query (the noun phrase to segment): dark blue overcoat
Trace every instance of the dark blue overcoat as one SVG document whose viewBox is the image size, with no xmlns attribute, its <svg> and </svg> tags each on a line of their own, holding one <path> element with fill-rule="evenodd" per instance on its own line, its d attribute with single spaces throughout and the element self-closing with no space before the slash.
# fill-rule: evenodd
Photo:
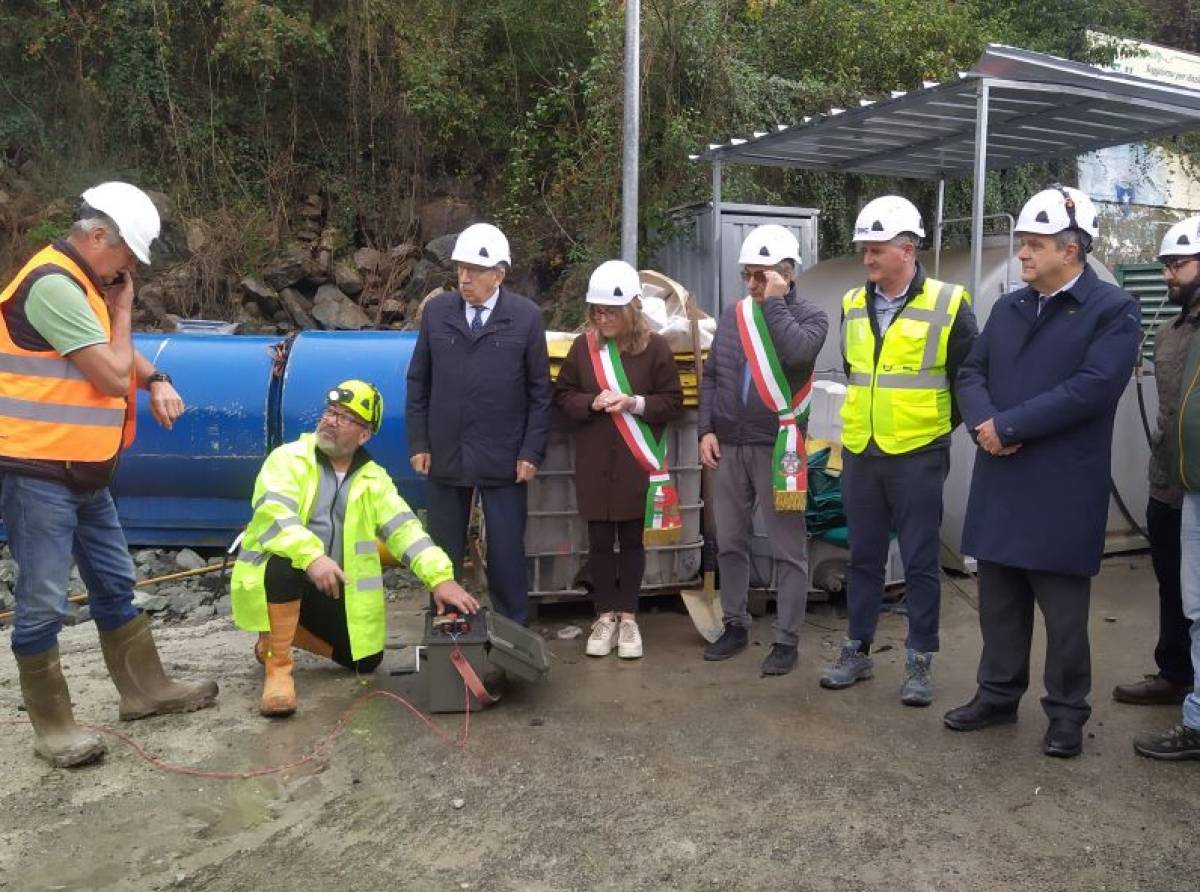
<svg viewBox="0 0 1200 892">
<path fill-rule="evenodd" d="M 408 371 L 406 418 L 409 454 L 431 453 L 431 478 L 458 485 L 495 485 L 515 482 L 518 459 L 540 466 L 544 458 L 550 425 L 551 389 L 544 325 L 540 308 L 534 302 L 501 286 L 498 302 L 479 333 L 470 332 L 463 298 L 457 291 L 433 297 L 424 308 L 418 338 Z"/>
<path fill-rule="evenodd" d="M 1130 378 L 1141 338 L 1139 305 L 1130 294 L 1103 281 L 1088 267 L 1070 290 L 1052 297 L 1039 317 L 1037 292 L 1029 286 L 1000 298 L 956 379 L 957 402 L 968 431 L 991 417 L 1004 445 L 1023 444 L 1017 453 L 1002 458 L 977 450 L 963 535 L 963 551 L 977 559 L 1033 570 L 1088 576 L 1097 574 L 1103 550 L 1110 491 L 1111 441 L 1117 403 Z"/>
</svg>

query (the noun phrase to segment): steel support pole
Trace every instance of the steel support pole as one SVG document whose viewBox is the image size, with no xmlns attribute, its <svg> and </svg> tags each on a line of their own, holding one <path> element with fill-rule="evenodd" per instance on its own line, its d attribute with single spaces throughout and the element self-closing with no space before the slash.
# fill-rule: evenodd
<svg viewBox="0 0 1200 892">
<path fill-rule="evenodd" d="M 623 121 L 624 141 L 623 152 L 621 253 L 622 259 L 634 266 L 638 267 L 638 183 L 639 161 L 640 85 L 640 0 L 626 0 L 624 71 L 624 108 Z"/>
<path fill-rule="evenodd" d="M 723 309 L 721 299 L 721 281 L 722 277 L 721 264 L 722 260 L 721 241 L 721 212 L 722 164 L 721 160 L 714 160 L 712 178 L 712 278 L 714 317 L 719 318 Z"/>
<path fill-rule="evenodd" d="M 985 211 L 985 200 L 989 101 L 989 81 L 985 78 L 981 78 L 978 85 L 973 180 L 971 235 L 971 267 L 970 294 L 974 300 L 980 301 L 979 289 L 982 275 L 983 218 Z"/>
<path fill-rule="evenodd" d="M 941 178 L 938 182 L 936 208 L 936 216 L 934 230 L 934 278 L 940 278 L 940 265 L 942 250 L 944 211 L 945 179 Z"/>
</svg>

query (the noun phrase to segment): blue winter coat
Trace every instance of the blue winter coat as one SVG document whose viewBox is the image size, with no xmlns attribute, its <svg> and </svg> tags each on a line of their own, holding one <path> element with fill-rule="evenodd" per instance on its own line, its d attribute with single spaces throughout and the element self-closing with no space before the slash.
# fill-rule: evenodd
<svg viewBox="0 0 1200 892">
<path fill-rule="evenodd" d="M 551 386 L 543 320 L 539 307 L 528 299 L 501 286 L 499 298 L 485 325 L 475 335 L 469 330 L 462 295 L 456 291 L 435 297 L 426 304 L 408 372 L 406 418 L 409 454 L 431 453 L 431 478 L 460 485 L 494 485 L 515 482 L 518 459 L 540 466 L 544 457 L 550 424 Z"/>
<path fill-rule="evenodd" d="M 1129 293 L 1104 282 L 1088 267 L 1070 290 L 1052 298 L 1038 317 L 1036 291 L 1028 286 L 1000 298 L 956 379 L 956 396 L 967 430 L 991 418 L 1004 445 L 1023 444 L 1017 453 L 1000 458 L 977 450 L 963 534 L 963 551 L 979 560 L 1034 570 L 1084 576 L 1096 575 L 1103 552 L 1110 488 L 1111 440 L 1117 403 L 1130 378 L 1141 336 L 1139 305 Z"/>
</svg>

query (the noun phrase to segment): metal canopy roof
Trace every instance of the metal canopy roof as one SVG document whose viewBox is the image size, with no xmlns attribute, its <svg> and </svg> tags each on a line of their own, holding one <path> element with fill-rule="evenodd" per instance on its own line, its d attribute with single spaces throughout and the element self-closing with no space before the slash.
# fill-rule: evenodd
<svg viewBox="0 0 1200 892">
<path fill-rule="evenodd" d="M 927 83 L 919 90 L 892 93 L 891 98 L 876 101 L 862 100 L 856 109 L 834 109 L 793 126 L 780 125 L 776 131 L 712 146 L 693 159 L 926 179 L 943 179 L 971 174 L 977 159 L 987 168 L 1009 168 L 1028 162 L 1076 156 L 1096 149 L 1172 135 L 1200 128 L 1200 90 L 1194 90 L 1002 45 L 989 45 L 973 70 L 948 83 Z M 981 122 L 987 143 L 976 159 L 976 132 Z"/>
</svg>

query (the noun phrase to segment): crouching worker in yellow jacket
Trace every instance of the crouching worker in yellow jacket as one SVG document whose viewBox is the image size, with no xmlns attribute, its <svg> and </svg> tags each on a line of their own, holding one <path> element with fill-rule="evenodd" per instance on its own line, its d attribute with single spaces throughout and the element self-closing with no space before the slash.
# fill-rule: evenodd
<svg viewBox="0 0 1200 892">
<path fill-rule="evenodd" d="M 267 458 L 257 478 L 253 496 L 254 515 L 246 529 L 232 575 L 231 594 L 234 619 L 238 627 L 260 634 L 254 653 L 266 669 L 260 709 L 265 716 L 288 716 L 297 708 L 291 651 L 293 645 L 361 672 L 372 672 L 382 660 L 385 640 L 385 601 L 378 540 L 398 559 L 403 559 L 423 584 L 431 589 L 437 608 L 474 613 L 480 604 L 455 582 L 449 556 L 433 544 L 383 468 L 363 448 L 382 423 L 382 397 L 372 384 L 349 379 L 330 391 L 315 432 L 275 449 Z"/>
</svg>

